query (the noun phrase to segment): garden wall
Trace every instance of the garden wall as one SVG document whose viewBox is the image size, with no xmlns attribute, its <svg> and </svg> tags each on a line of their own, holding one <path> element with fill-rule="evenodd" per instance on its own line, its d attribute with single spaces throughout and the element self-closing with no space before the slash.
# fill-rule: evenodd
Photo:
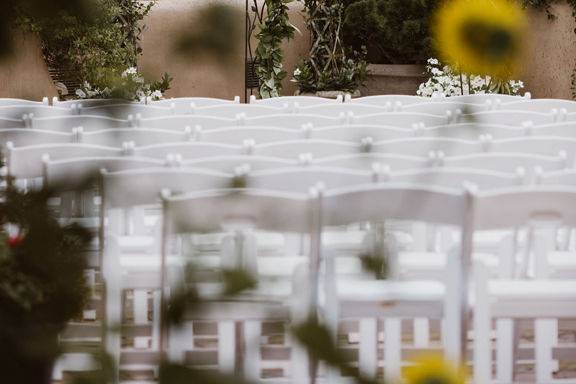
<svg viewBox="0 0 576 384">
<path fill-rule="evenodd" d="M 152 77 L 159 78 L 163 72 L 169 72 L 174 78 L 173 86 L 167 96 L 207 96 L 227 98 L 244 94 L 244 35 L 229 37 L 235 40 L 239 48 L 228 61 L 203 55 L 196 55 L 185 57 L 176 54 L 175 42 L 183 29 L 193 28 L 203 21 L 198 19 L 198 10 L 214 1 L 160 0 L 146 21 L 148 27 L 143 36 L 142 43 L 144 55 L 140 61 L 141 70 Z M 576 27 L 569 4 L 555 4 L 551 11 L 559 17 L 555 21 L 549 21 L 543 12 L 530 11 L 528 46 L 522 77 L 534 97 L 553 97 L 570 98 L 570 77 L 576 61 L 576 36 L 573 31 Z M 47 69 L 42 60 L 38 42 L 33 36 L 18 36 L 16 43 L 17 50 L 12 57 L 0 62 L 0 97 L 18 97 L 38 99 L 46 95 L 56 95 L 56 91 L 50 80 Z M 284 44 L 286 68 L 291 75 L 295 63 L 307 53 L 309 40 L 301 13 L 301 3 L 292 3 L 290 15 L 291 20 L 303 33 L 297 33 L 294 39 Z M 244 24 L 244 1 L 232 0 L 225 3 L 236 5 L 239 11 L 239 23 Z M 296 87 L 286 79 L 284 93 L 292 95 Z"/>
</svg>

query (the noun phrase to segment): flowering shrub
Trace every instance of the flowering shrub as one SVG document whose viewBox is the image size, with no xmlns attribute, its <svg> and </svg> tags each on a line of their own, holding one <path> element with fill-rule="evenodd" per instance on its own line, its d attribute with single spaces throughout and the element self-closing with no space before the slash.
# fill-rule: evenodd
<svg viewBox="0 0 576 384">
<path fill-rule="evenodd" d="M 426 82 L 422 83 L 417 91 L 417 95 L 426 97 L 430 97 L 435 94 L 443 94 L 446 96 L 456 96 L 470 94 L 499 93 L 504 94 L 517 95 L 524 86 L 523 81 L 515 80 L 503 81 L 494 79 L 489 76 L 471 75 L 458 73 L 448 65 L 444 65 L 434 58 L 427 59 L 426 72 L 429 78 Z"/>
<path fill-rule="evenodd" d="M 161 81 L 153 82 L 147 82 L 135 67 L 130 67 L 118 75 L 114 72 L 109 73 L 100 79 L 97 84 L 91 84 L 86 81 L 81 88 L 76 90 L 76 95 L 81 99 L 107 98 L 132 100 L 146 103 L 150 101 L 155 101 L 163 99 L 163 93 L 169 89 L 171 80 L 168 74 L 164 74 Z"/>
</svg>

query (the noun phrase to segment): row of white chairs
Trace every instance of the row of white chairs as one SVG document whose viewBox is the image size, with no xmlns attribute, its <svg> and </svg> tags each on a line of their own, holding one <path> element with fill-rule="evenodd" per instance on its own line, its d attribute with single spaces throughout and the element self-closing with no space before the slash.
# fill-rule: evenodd
<svg viewBox="0 0 576 384">
<path fill-rule="evenodd" d="M 321 193 L 323 224 L 328 227 L 367 221 L 378 222 L 381 218 L 422 221 L 462 227 L 464 241 L 471 241 L 470 231 L 524 225 L 532 219 L 537 220 L 541 212 L 547 212 L 548 218 L 562 220 L 563 224 L 574 225 L 574 216 L 564 208 L 573 204 L 574 190 L 549 188 L 516 190 L 489 193 L 475 193 L 472 200 L 465 194 L 430 187 L 376 186 L 370 187 L 355 187 L 342 191 Z M 326 304 L 321 307 L 332 330 L 339 318 L 360 320 L 359 369 L 368 376 L 375 376 L 379 365 L 378 318 L 385 319 L 384 367 L 387 375 L 392 377 L 399 373 L 402 360 L 402 343 L 400 339 L 400 318 L 443 318 L 448 320 L 443 337 L 445 350 L 453 357 L 459 354 L 461 313 L 458 308 L 463 283 L 458 268 L 459 263 L 471 259 L 469 254 L 451 259 L 452 272 L 447 274 L 446 285 L 429 282 L 420 283 L 335 280 L 331 267 L 326 267 L 327 278 L 325 288 Z M 164 199 L 165 235 L 202 231 L 219 231 L 225 222 L 250 222 L 256 228 L 273 231 L 309 233 L 310 214 L 315 211 L 311 202 L 303 195 L 246 190 L 231 196 L 227 191 L 201 192 Z M 494 283 L 495 290 L 481 290 L 477 294 L 499 300 L 496 315 L 507 319 L 516 317 L 561 318 L 575 315 L 564 307 L 572 303 L 575 287 L 568 282 L 527 282 L 499 281 Z M 234 368 L 235 341 L 233 321 L 241 321 L 249 335 L 258 336 L 258 316 L 265 317 L 254 304 L 243 309 L 241 301 L 235 310 L 229 309 L 210 313 L 213 320 L 218 320 L 220 337 L 218 363 L 220 370 L 227 371 Z M 484 378 L 479 383 L 492 382 L 491 350 L 485 342 L 490 339 L 490 312 L 479 312 L 475 306 L 475 324 L 481 324 L 474 339 L 475 378 Z M 110 178 L 103 203 L 111 207 L 139 204 L 142 200 L 126 201 L 131 198 L 122 193 L 128 184 L 119 189 L 114 188 L 114 178 Z M 498 349 L 498 378 L 506 377 L 513 371 L 503 364 L 513 347 L 512 340 L 499 340 Z M 292 382 L 307 382 L 308 373 L 297 350 L 293 350 Z M 259 380 L 260 348 L 248 348 L 248 353 L 255 353 L 254 357 L 243 360 L 249 366 L 248 374 Z M 538 357 L 535 364 L 539 383 L 552 382 L 547 359 Z M 191 335 L 180 332 L 170 340 L 178 344 L 171 354 L 181 359 Z M 313 273 L 312 286 L 301 279 L 295 287 L 301 292 L 316 292 L 311 288 L 320 278 Z M 291 297 L 290 290 L 276 291 L 267 289 L 268 304 L 273 293 L 276 300 Z M 535 344 L 537 354 L 550 353 L 550 342 Z M 524 306 L 524 311 L 501 310 L 512 304 Z M 382 300 L 396 303 L 386 311 L 382 309 Z M 156 280 L 147 287 L 155 290 L 163 289 Z M 541 342 L 546 334 L 542 327 L 537 327 Z M 461 253 L 470 252 L 470 247 L 461 246 Z M 330 263 L 330 255 L 326 254 L 321 261 Z M 500 213 L 505 207 L 507 216 L 502 220 Z M 289 276 L 293 268 L 280 271 Z M 291 312 L 294 320 L 298 318 L 297 310 Z M 116 177 L 116 181 L 125 182 L 124 177 Z M 319 271 L 312 261 L 310 269 Z M 310 257 L 318 257 L 311 248 Z M 499 332 L 499 336 L 506 337 L 507 332 Z M 547 300 L 549 305 L 539 308 Z"/>
</svg>

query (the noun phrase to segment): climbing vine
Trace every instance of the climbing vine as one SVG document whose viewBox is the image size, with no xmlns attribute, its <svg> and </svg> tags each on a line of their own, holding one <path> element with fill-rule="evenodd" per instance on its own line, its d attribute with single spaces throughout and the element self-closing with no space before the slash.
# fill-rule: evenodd
<svg viewBox="0 0 576 384">
<path fill-rule="evenodd" d="M 278 97 L 282 88 L 281 81 L 285 78 L 287 74 L 282 65 L 283 55 L 281 44 L 284 39 L 289 39 L 293 37 L 295 28 L 289 21 L 287 1 L 283 0 L 266 0 L 265 5 L 267 10 L 265 18 L 262 21 L 260 29 L 257 35 L 258 43 L 255 54 L 255 71 L 260 83 L 259 93 L 262 98 Z"/>
</svg>

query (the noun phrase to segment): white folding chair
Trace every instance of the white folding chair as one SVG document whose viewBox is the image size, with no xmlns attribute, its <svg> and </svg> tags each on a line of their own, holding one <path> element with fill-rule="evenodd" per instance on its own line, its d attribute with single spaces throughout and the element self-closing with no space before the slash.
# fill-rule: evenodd
<svg viewBox="0 0 576 384">
<path fill-rule="evenodd" d="M 188 141 L 192 139 L 192 132 L 176 132 L 157 129 L 141 128 L 119 128 L 119 129 L 88 132 L 83 132 L 83 130 L 78 130 L 79 142 L 87 144 L 110 146 L 119 146 L 125 142 L 132 142 L 137 146 L 148 146 L 161 143 L 179 143 Z"/>
<path fill-rule="evenodd" d="M 504 105 L 500 104 L 498 109 L 528 111 L 544 113 L 550 113 L 554 110 L 558 111 L 563 110 L 567 113 L 571 113 L 576 112 L 576 102 L 571 100 L 553 99 L 533 99 L 529 100 L 524 100 L 513 102 L 508 102 Z"/>
<path fill-rule="evenodd" d="M 349 124 L 376 125 L 382 125 L 403 128 L 411 128 L 415 126 L 434 126 L 443 125 L 451 123 L 454 118 L 452 114 L 447 113 L 447 116 L 441 116 L 417 113 L 395 112 L 388 113 L 381 113 L 359 116 L 353 115 L 347 115 L 346 118 Z"/>
<path fill-rule="evenodd" d="M 483 145 L 486 152 L 528 153 L 533 154 L 538 154 L 551 156 L 564 152 L 567 156 L 568 160 L 568 164 L 572 164 L 576 150 L 576 139 L 550 136 L 531 136 L 527 137 L 513 138 L 497 140 L 492 140 L 488 137 L 484 141 Z"/>
<path fill-rule="evenodd" d="M 507 104 L 513 102 L 523 101 L 531 99 L 531 95 L 528 91 L 522 96 L 511 95 L 497 94 L 475 94 L 445 97 L 446 101 L 456 102 L 460 102 L 474 104 L 486 104 L 487 101 L 497 104 Z"/>
<path fill-rule="evenodd" d="M 338 114 L 333 115 L 337 117 L 316 115 L 294 114 L 276 114 L 268 116 L 264 116 L 251 118 L 246 116 L 239 116 L 239 125 L 273 127 L 286 128 L 299 130 L 305 125 L 311 125 L 314 127 L 321 127 L 338 125 L 346 123 L 345 113 Z"/>
<path fill-rule="evenodd" d="M 215 143 L 197 142 L 183 142 L 179 143 L 170 143 L 135 147 L 130 143 L 126 144 L 131 147 L 131 153 L 136 156 L 163 159 L 173 155 L 175 162 L 180 163 L 189 160 L 197 160 L 208 159 L 213 157 L 230 156 L 240 156 L 246 152 L 245 146 Z"/>
<path fill-rule="evenodd" d="M 25 115 L 32 117 L 48 117 L 65 116 L 75 114 L 75 112 L 67 108 L 51 107 L 47 105 L 9 105 L 7 106 L 0 106 L 0 116 L 5 118 L 9 118 L 18 119 Z"/>
<path fill-rule="evenodd" d="M 515 345 L 513 320 L 517 318 L 536 318 L 535 329 L 534 358 L 536 362 L 536 383 L 552 383 L 553 359 L 552 351 L 558 339 L 556 319 L 564 317 L 565 310 L 575 306 L 559 304 L 550 288 L 564 286 L 559 282 L 547 281 L 551 267 L 551 259 L 548 252 L 553 250 L 558 230 L 563 225 L 574 226 L 576 222 L 575 210 L 567 209 L 576 203 L 576 190 L 570 187 L 540 186 L 542 187 L 520 188 L 490 192 L 476 192 L 474 199 L 474 211 L 473 218 L 475 230 L 490 230 L 521 226 L 528 226 L 532 235 L 527 240 L 531 242 L 532 254 L 529 249 L 524 251 L 524 259 L 533 255 L 536 280 L 512 282 L 502 281 L 486 284 L 486 278 L 483 271 L 477 278 L 475 331 L 480 333 L 475 339 L 475 378 L 481 382 L 492 382 L 490 340 L 484 336 L 491 327 L 491 316 L 499 318 L 496 323 L 497 337 L 497 378 L 499 382 L 512 382 L 516 360 L 514 356 Z M 501 266 L 508 278 L 518 276 L 517 250 L 513 248 L 509 257 Z M 489 304 L 493 299 L 502 300 L 503 306 Z M 535 306 L 528 310 L 527 301 L 534 300 Z M 545 243 L 552 243 L 552 249 L 546 250 Z M 523 264 L 521 274 L 526 275 L 526 266 Z M 542 235 L 547 235 L 544 240 L 542 244 Z M 571 292 L 571 298 L 576 297 Z"/>
<path fill-rule="evenodd" d="M 227 104 L 225 105 L 208 106 L 196 108 L 193 110 L 193 114 L 201 116 L 209 116 L 234 119 L 239 114 L 243 114 L 248 118 L 271 115 L 279 113 L 278 108 L 263 105 L 243 104 Z"/>
<path fill-rule="evenodd" d="M 250 104 L 256 104 L 282 108 L 283 109 L 294 110 L 300 107 L 305 107 L 329 104 L 340 104 L 344 101 L 342 95 L 340 95 L 335 99 L 326 98 L 314 96 L 285 96 L 262 99 L 257 99 L 255 95 L 251 95 L 249 101 Z"/>
<path fill-rule="evenodd" d="M 0 101 L 0 107 L 7 106 L 36 106 L 45 105 L 45 106 L 49 105 L 49 101 L 48 97 L 44 97 L 41 101 L 26 100 L 22 99 L 12 98 L 1 98 Z"/>
<path fill-rule="evenodd" d="M 70 132 L 73 128 L 82 127 L 86 131 L 93 131 L 111 129 L 132 127 L 135 121 L 116 119 L 110 117 L 100 116 L 95 116 L 75 115 L 73 116 L 45 117 L 46 118 L 32 118 L 30 121 L 30 127 L 36 129 L 66 132 Z"/>
<path fill-rule="evenodd" d="M 224 172 L 232 173 L 240 167 L 242 169 L 247 169 L 251 171 L 255 171 L 293 167 L 297 166 L 300 163 L 296 160 L 282 159 L 283 158 L 260 156 L 249 156 L 232 155 L 228 156 L 220 156 L 200 157 L 196 159 L 182 161 L 182 165 L 186 167 L 193 167 L 209 169 Z"/>
<path fill-rule="evenodd" d="M 109 104 L 90 107 L 84 107 L 79 104 L 77 109 L 79 115 L 101 116 L 105 116 L 113 118 L 127 119 L 129 115 L 138 115 L 143 118 L 149 118 L 169 116 L 174 114 L 174 110 L 168 107 L 152 106 L 136 103 L 126 103 L 122 104 Z"/>
<path fill-rule="evenodd" d="M 415 282 L 355 280 L 350 281 L 336 276 L 334 260 L 329 254 L 325 256 L 327 279 L 324 287 L 325 303 L 325 316 L 330 327 L 335 333 L 339 319 L 355 319 L 360 321 L 359 364 L 360 372 L 368 377 L 376 377 L 379 364 L 378 319 L 384 317 L 384 370 L 387 377 L 396 381 L 400 377 L 402 361 L 401 318 L 444 319 L 443 347 L 448 358 L 456 360 L 463 358 L 462 351 L 465 347 L 467 295 L 463 293 L 467 284 L 466 274 L 471 250 L 470 224 L 467 218 L 471 207 L 469 196 L 456 190 L 435 187 L 411 186 L 404 184 L 392 184 L 387 186 L 381 185 L 354 187 L 325 192 L 322 198 L 323 226 L 340 226 L 361 222 L 380 222 L 384 220 L 408 220 L 457 227 L 461 234 L 460 247 L 449 255 L 446 283 L 427 281 Z M 429 340 L 425 337 L 415 337 L 418 348 L 429 348 Z"/>
<path fill-rule="evenodd" d="M 387 166 L 394 170 L 415 169 L 421 169 L 432 165 L 433 161 L 426 157 L 421 157 L 397 154 L 377 153 L 371 152 L 369 153 L 352 154 L 321 158 L 308 158 L 303 156 L 303 163 L 319 166 L 336 167 L 366 170 L 374 170 L 374 164 L 379 164 L 381 168 Z"/>
<path fill-rule="evenodd" d="M 410 138 L 382 141 L 371 144 L 367 144 L 367 151 L 379 153 L 383 153 L 398 154 L 414 156 L 426 156 L 431 152 L 436 152 L 441 151 L 450 156 L 460 155 L 464 155 L 482 152 L 484 148 L 483 143 L 478 140 L 474 141 L 465 140 L 453 138 L 433 137 L 415 137 Z"/>
<path fill-rule="evenodd" d="M 314 158 L 318 158 L 338 155 L 360 153 L 363 145 L 347 142 L 324 140 L 295 140 L 289 141 L 257 145 L 253 147 L 252 155 L 266 156 L 290 159 L 294 159 L 298 158 L 300 154 L 306 153 L 310 153 Z"/>
<path fill-rule="evenodd" d="M 166 130 L 181 131 L 189 127 L 196 129 L 196 127 L 206 130 L 218 128 L 229 127 L 240 125 L 240 120 L 235 118 L 226 118 L 209 116 L 189 115 L 178 115 L 154 118 L 144 118 L 138 115 L 134 116 L 135 127 L 152 128 Z"/>
<path fill-rule="evenodd" d="M 386 140 L 409 137 L 415 134 L 415 130 L 411 129 L 383 126 L 378 125 L 374 126 L 366 125 L 339 125 L 339 126 L 312 128 L 306 129 L 304 132 L 308 138 L 315 139 L 325 140 L 346 141 L 359 142 L 361 139 L 369 137 L 376 141 Z"/>
<path fill-rule="evenodd" d="M 246 175 L 246 180 L 247 186 L 251 188 L 260 189 L 275 190 L 298 193 L 305 193 L 320 183 L 327 188 L 337 188 L 346 186 L 371 183 L 378 181 L 378 175 L 371 171 L 340 168 L 309 166 L 307 167 L 300 167 L 284 168 L 252 172 Z"/>
<path fill-rule="evenodd" d="M 69 143 L 77 141 L 78 135 L 71 133 L 66 133 L 42 130 L 23 128 L 16 128 L 12 129 L 6 128 L 4 129 L 0 129 L 0 144 L 5 144 L 10 142 L 19 147 L 25 146 L 54 143 Z"/>
<path fill-rule="evenodd" d="M 552 113 L 544 113 L 525 111 L 514 111 L 501 109 L 503 110 L 480 112 L 469 114 L 465 114 L 457 116 L 457 122 L 475 122 L 481 124 L 494 124 L 515 126 L 520 127 L 526 124 L 541 125 L 555 123 L 558 116 Z"/>
<path fill-rule="evenodd" d="M 198 141 L 240 145 L 247 140 L 252 140 L 256 143 L 270 143 L 274 142 L 296 140 L 305 138 L 305 132 L 292 129 L 254 126 L 244 126 L 240 127 L 229 127 L 206 130 L 198 129 L 194 131 L 193 138 Z"/>
<path fill-rule="evenodd" d="M 290 281 L 263 282 L 255 289 L 245 293 L 236 299 L 230 299 L 226 302 L 218 301 L 218 295 L 209 296 L 209 291 L 199 289 L 202 297 L 213 297 L 213 304 L 206 306 L 204 311 L 186 316 L 190 320 L 218 321 L 218 370 L 229 373 L 236 371 L 238 350 L 243 350 L 242 369 L 244 376 L 248 379 L 259 381 L 261 376 L 261 353 L 260 344 L 261 322 L 267 319 L 285 321 L 289 319 L 291 310 L 294 306 L 300 310 L 292 313 L 293 321 L 303 321 L 314 306 L 313 295 L 307 287 L 316 287 L 318 276 L 318 260 L 315 245 L 319 243 L 319 233 L 318 212 L 318 204 L 305 194 L 293 194 L 247 189 L 243 190 L 224 190 L 195 193 L 164 199 L 164 224 L 163 271 L 168 252 L 169 236 L 196 232 L 219 231 L 223 228 L 236 231 L 238 235 L 251 228 L 284 233 L 291 232 L 311 235 L 310 258 L 308 278 L 293 285 Z M 253 253 L 241 246 L 238 251 L 223 260 L 223 267 L 240 268 L 258 277 L 261 269 Z M 190 340 L 190 328 L 178 329 L 175 337 L 170 335 L 167 328 L 163 328 L 162 346 L 166 346 L 171 357 L 178 361 L 183 360 L 183 354 L 191 345 L 183 345 L 182 340 Z M 291 383 L 302 383 L 309 377 L 306 354 L 298 348 L 292 347 Z M 237 340 L 235 322 L 241 322 L 245 341 L 241 345 Z M 299 291 L 297 297 L 293 296 L 298 288 L 308 294 L 304 299 Z M 162 287 L 167 287 L 171 284 L 164 277 Z M 167 299 L 165 288 L 163 298 Z M 292 271 L 285 270 L 286 275 Z"/>
<path fill-rule="evenodd" d="M 73 158 L 90 157 L 120 157 L 123 153 L 123 149 L 117 148 L 107 147 L 74 143 L 52 144 L 42 144 L 29 146 L 17 147 L 11 143 L 7 143 L 7 149 L 6 164 L 9 175 L 18 179 L 27 179 L 41 177 L 43 170 L 43 159 L 46 156 L 52 160 L 65 160 Z"/>
<path fill-rule="evenodd" d="M 430 98 L 418 96 L 406 95 L 386 95 L 366 96 L 357 98 L 353 98 L 349 95 L 346 94 L 345 103 L 351 103 L 373 105 L 390 108 L 391 109 L 395 107 L 398 108 L 409 105 L 416 104 L 421 104 L 438 101 L 438 98 Z"/>
<path fill-rule="evenodd" d="M 567 155 L 563 152 L 555 156 L 548 156 L 535 154 L 515 153 L 498 152 L 488 153 L 480 153 L 446 157 L 443 152 L 433 154 L 432 158 L 435 166 L 441 166 L 461 168 L 466 168 L 490 170 L 502 172 L 514 172 L 519 168 L 524 168 L 529 175 L 537 167 L 545 171 L 552 171 L 564 169 L 568 166 Z"/>
</svg>

